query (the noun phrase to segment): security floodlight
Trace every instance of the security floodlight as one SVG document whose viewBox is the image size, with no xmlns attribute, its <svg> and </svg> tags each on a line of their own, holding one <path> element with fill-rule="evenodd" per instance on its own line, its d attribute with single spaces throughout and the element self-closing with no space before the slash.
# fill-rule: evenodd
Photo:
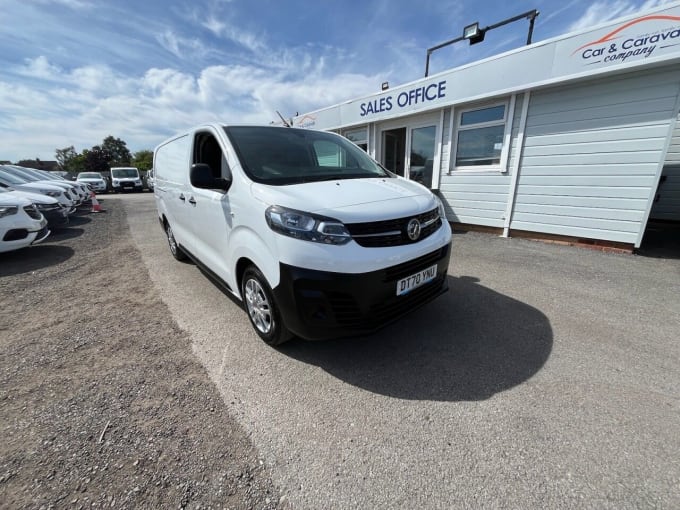
<svg viewBox="0 0 680 510">
<path fill-rule="evenodd" d="M 470 39 L 475 38 L 479 36 L 481 32 L 479 28 L 479 24 L 480 23 L 476 22 L 472 24 L 465 27 L 463 33 L 463 38 L 466 39 Z"/>
<path fill-rule="evenodd" d="M 381 84 L 381 90 L 384 91 L 388 89 L 389 87 L 389 83 L 386 81 Z"/>
<path fill-rule="evenodd" d="M 472 45 L 481 42 L 484 40 L 485 33 L 487 29 L 480 29 L 478 22 L 476 22 L 470 25 L 469 25 L 464 28 L 463 37 L 464 39 L 468 39 L 471 46 Z"/>
</svg>

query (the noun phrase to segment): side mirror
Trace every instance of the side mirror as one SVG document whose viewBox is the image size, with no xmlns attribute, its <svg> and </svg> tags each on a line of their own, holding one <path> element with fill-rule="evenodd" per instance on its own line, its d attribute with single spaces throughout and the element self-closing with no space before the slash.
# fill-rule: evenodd
<svg viewBox="0 0 680 510">
<path fill-rule="evenodd" d="M 228 190 L 231 185 L 231 180 L 220 178 L 215 178 L 209 165 L 202 163 L 192 164 L 190 171 L 190 181 L 191 185 L 197 188 L 219 190 L 225 192 Z"/>
</svg>

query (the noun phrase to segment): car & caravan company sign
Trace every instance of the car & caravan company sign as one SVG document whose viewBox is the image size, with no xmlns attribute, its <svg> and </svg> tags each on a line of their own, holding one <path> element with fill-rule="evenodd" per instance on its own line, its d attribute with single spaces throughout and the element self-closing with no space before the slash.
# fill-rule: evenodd
<svg viewBox="0 0 680 510">
<path fill-rule="evenodd" d="M 563 69 L 567 67 L 574 72 L 575 68 L 587 69 L 628 63 L 680 51 L 680 13 L 666 11 L 662 13 L 643 16 L 624 23 L 614 28 L 610 27 L 605 30 L 590 32 L 564 41 L 559 44 L 558 57 L 560 53 L 564 58 L 556 58 L 555 66 Z"/>
</svg>

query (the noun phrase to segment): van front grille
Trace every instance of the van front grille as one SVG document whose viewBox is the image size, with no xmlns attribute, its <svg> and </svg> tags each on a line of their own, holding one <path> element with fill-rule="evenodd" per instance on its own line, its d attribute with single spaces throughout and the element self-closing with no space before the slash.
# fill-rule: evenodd
<svg viewBox="0 0 680 510">
<path fill-rule="evenodd" d="M 441 227 L 442 221 L 439 215 L 437 207 L 435 209 L 419 215 L 375 222 L 345 224 L 355 242 L 364 247 L 380 247 L 397 246 L 415 243 L 431 235 Z M 408 225 L 413 218 L 419 221 L 421 230 L 420 235 L 415 241 L 410 239 L 407 233 Z"/>
</svg>

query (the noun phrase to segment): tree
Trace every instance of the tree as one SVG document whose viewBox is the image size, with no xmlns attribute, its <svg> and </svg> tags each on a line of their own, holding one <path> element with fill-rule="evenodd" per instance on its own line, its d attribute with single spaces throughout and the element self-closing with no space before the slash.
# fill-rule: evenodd
<svg viewBox="0 0 680 510">
<path fill-rule="evenodd" d="M 107 162 L 112 166 L 130 166 L 131 154 L 125 142 L 119 138 L 115 138 L 110 135 L 104 139 L 100 148 L 108 153 L 110 158 Z"/>
<path fill-rule="evenodd" d="M 149 150 L 141 150 L 134 153 L 134 156 L 132 162 L 132 166 L 136 167 L 142 171 L 147 171 L 151 169 L 153 164 L 153 151 Z"/>
<path fill-rule="evenodd" d="M 83 149 L 84 165 L 85 170 L 91 172 L 108 172 L 110 168 L 109 163 L 111 160 L 111 155 L 107 150 L 99 146 L 94 146 L 91 150 Z"/>
<path fill-rule="evenodd" d="M 86 171 L 86 158 L 85 154 L 81 153 L 82 154 L 77 154 L 69 161 L 69 165 L 67 171 L 71 173 L 75 174 Z"/>
<path fill-rule="evenodd" d="M 66 171 L 72 171 L 70 166 L 74 159 L 78 156 L 73 145 L 62 149 L 56 149 L 55 156 L 61 170 Z"/>
</svg>

